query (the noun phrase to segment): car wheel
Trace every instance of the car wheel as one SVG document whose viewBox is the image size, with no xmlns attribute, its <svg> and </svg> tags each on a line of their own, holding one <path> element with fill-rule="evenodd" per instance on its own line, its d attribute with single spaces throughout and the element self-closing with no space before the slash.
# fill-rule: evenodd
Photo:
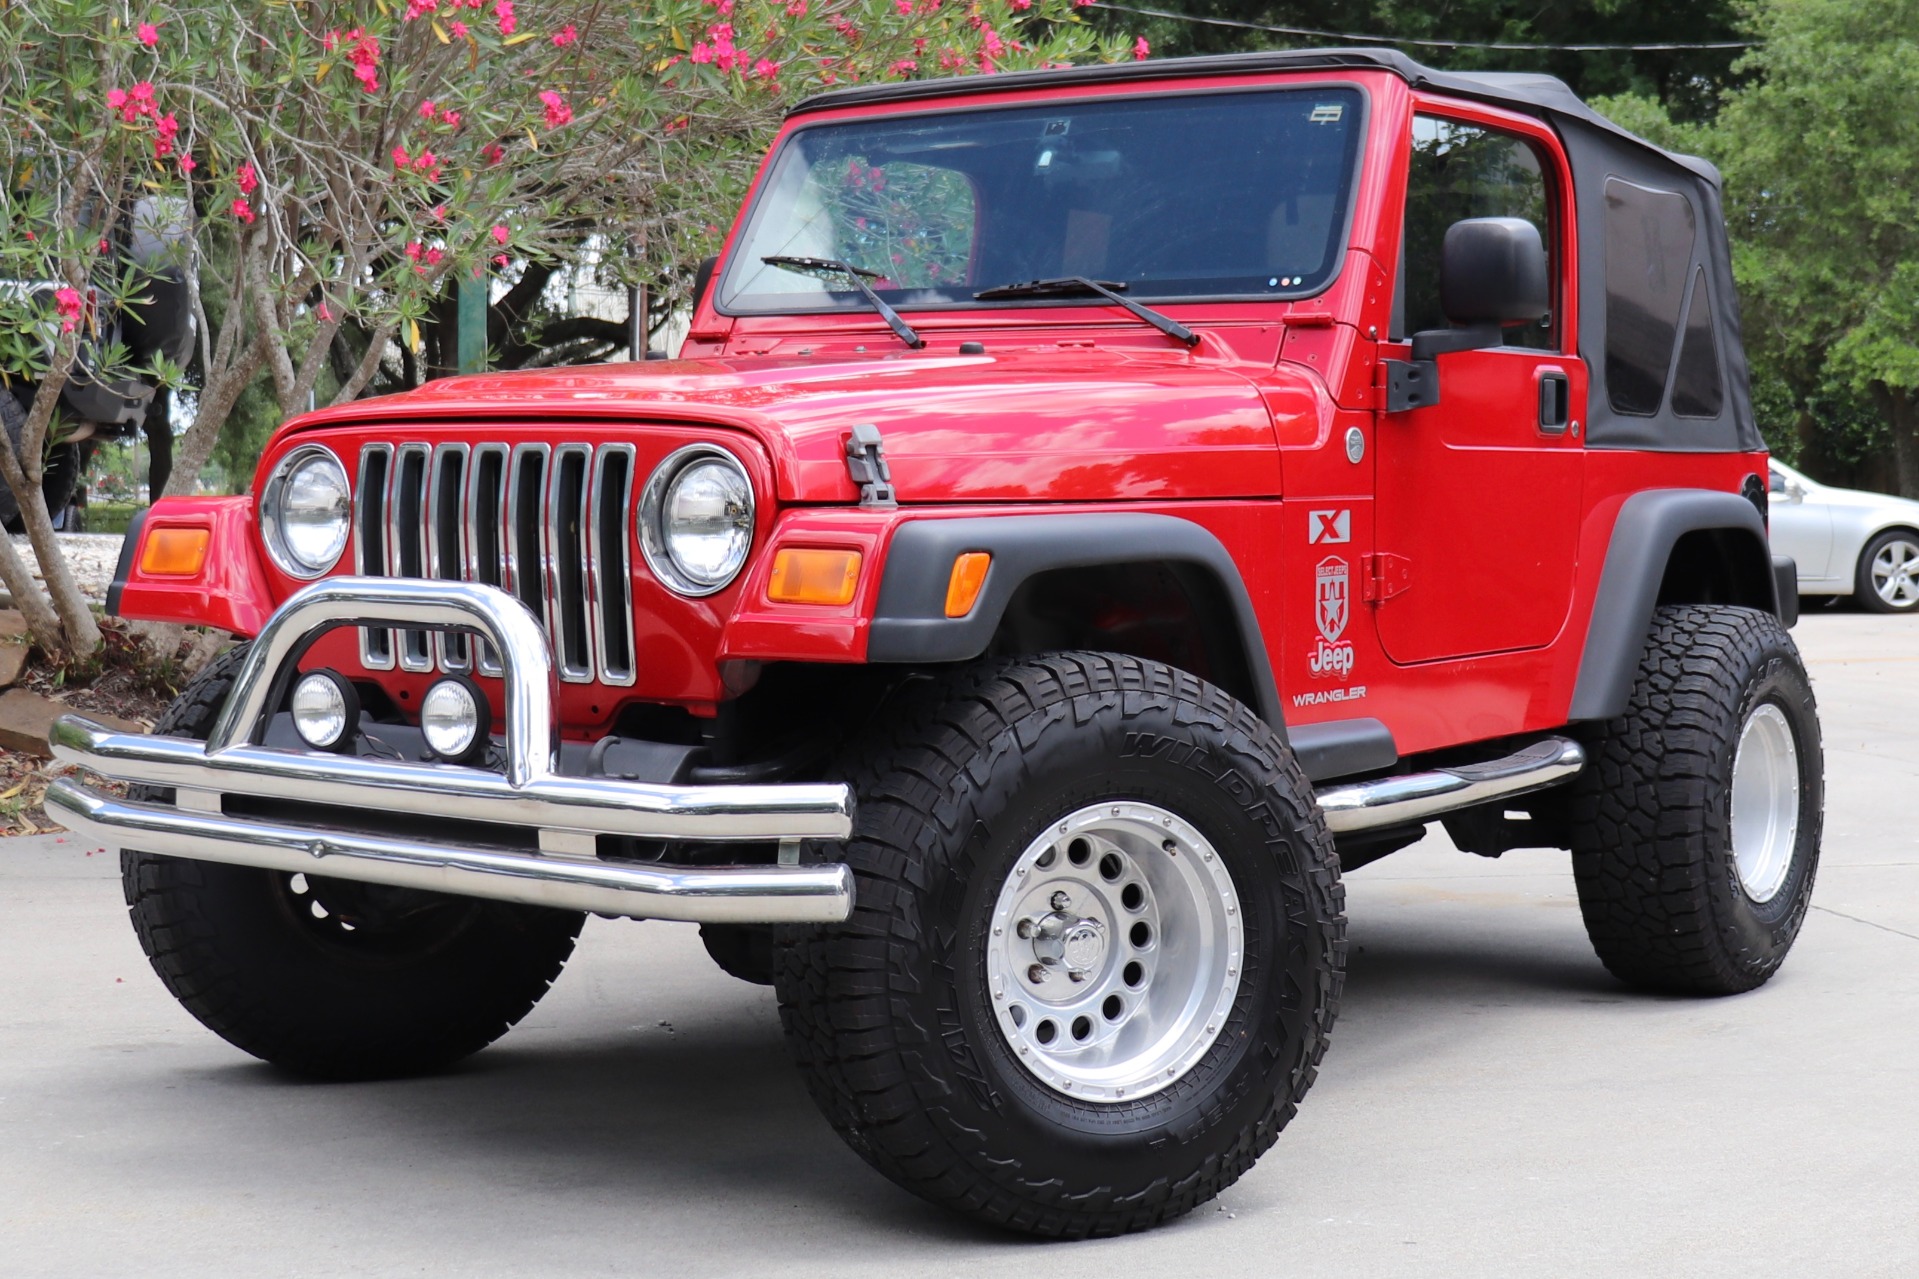
<svg viewBox="0 0 1919 1279">
<path fill-rule="evenodd" d="M 855 915 L 841 926 L 779 930 L 774 974 L 789 1044 L 822 1111 L 852 1148 L 896 1183 L 933 1202 L 1003 1227 L 1046 1236 L 1108 1235 L 1145 1228 L 1187 1212 L 1239 1178 L 1275 1140 L 1315 1077 L 1337 1007 L 1344 969 L 1344 924 L 1337 858 L 1310 788 L 1286 745 L 1250 710 L 1188 673 L 1126 656 L 1066 653 L 988 665 L 906 691 L 845 770 L 857 791 L 857 827 L 843 854 L 857 876 Z"/>
<path fill-rule="evenodd" d="M 1862 553 L 1858 564 L 1854 597 L 1864 610 L 1883 613 L 1901 613 L 1919 610 L 1919 534 L 1903 528 L 1882 532 L 1870 542 Z"/>
<path fill-rule="evenodd" d="M 1784 961 L 1808 910 L 1820 852 L 1823 774 L 1821 737 L 1811 688 L 1792 638 L 1772 614 L 1733 606 L 1666 606 L 1657 611 L 1625 715 L 1600 725 L 1591 743 L 1591 760 L 1572 787 L 1572 854 L 1578 901 L 1598 958 L 1620 979 L 1644 989 L 1702 995 L 1735 994 L 1764 984 Z"/>
<path fill-rule="evenodd" d="M 121 853 L 123 888 L 138 938 L 157 975 L 188 1012 L 237 1048 L 298 1073 L 335 1080 L 393 1077 L 437 1069 L 486 1046 L 523 1017 L 547 990 L 573 950 L 583 914 L 128 851 Z M 155 725 L 155 733 L 203 739 L 225 701 L 247 651 L 242 644 L 201 671 Z M 135 786 L 133 799 L 171 798 L 165 791 Z"/>
</svg>

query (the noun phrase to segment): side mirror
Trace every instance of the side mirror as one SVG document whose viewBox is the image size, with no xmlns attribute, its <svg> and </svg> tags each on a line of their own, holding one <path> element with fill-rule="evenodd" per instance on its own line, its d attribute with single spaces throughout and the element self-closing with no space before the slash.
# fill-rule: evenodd
<svg viewBox="0 0 1919 1279">
<path fill-rule="evenodd" d="M 1787 481 L 1784 475 L 1777 471 L 1770 471 L 1769 476 L 1769 493 L 1774 494 L 1785 494 L 1788 488 Z"/>
<path fill-rule="evenodd" d="M 1538 227 L 1520 218 L 1494 217 L 1460 220 L 1447 229 L 1442 248 L 1440 276 L 1440 305 L 1454 328 L 1424 332 L 1413 335 L 1413 360 L 1430 359 L 1445 353 L 1500 345 L 1503 328 L 1535 323 L 1549 313 L 1551 292 L 1545 251 Z"/>
<path fill-rule="evenodd" d="M 691 310 L 697 312 L 710 285 L 718 260 L 717 256 L 709 256 L 701 261 L 696 269 L 691 300 Z"/>
<path fill-rule="evenodd" d="M 1441 354 L 1500 346 L 1504 328 L 1537 322 L 1551 312 L 1551 290 L 1547 256 L 1538 227 L 1520 218 L 1492 217 L 1460 220 L 1449 227 L 1443 241 L 1440 269 L 1440 305 L 1453 327 L 1412 334 L 1410 361 L 1387 361 L 1387 412 L 1401 412 L 1438 404 L 1440 391 L 1436 358 Z"/>
</svg>

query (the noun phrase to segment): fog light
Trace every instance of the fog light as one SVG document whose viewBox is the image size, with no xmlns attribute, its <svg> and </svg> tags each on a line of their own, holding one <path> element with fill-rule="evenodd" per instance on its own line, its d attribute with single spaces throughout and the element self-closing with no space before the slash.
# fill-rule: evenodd
<svg viewBox="0 0 1919 1279">
<path fill-rule="evenodd" d="M 421 703 L 420 728 L 428 746 L 438 758 L 452 762 L 464 762 L 482 752 L 488 743 L 489 707 L 484 693 L 471 679 L 455 676 L 440 680 L 429 689 Z"/>
<path fill-rule="evenodd" d="M 295 728 L 302 740 L 315 749 L 326 751 L 339 751 L 350 741 L 361 714 L 357 694 L 347 679 L 332 671 L 323 669 L 304 674 L 296 684 L 291 699 L 291 712 Z"/>
</svg>

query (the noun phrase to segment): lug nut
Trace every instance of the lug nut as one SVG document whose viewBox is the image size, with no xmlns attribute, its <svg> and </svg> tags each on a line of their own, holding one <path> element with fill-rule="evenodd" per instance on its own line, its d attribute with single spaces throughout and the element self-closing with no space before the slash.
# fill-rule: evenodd
<svg viewBox="0 0 1919 1279">
<path fill-rule="evenodd" d="M 1016 924 L 1016 934 L 1022 939 L 1029 939 L 1034 935 L 1035 927 L 1032 920 L 1023 918 Z"/>
<path fill-rule="evenodd" d="M 1065 911 L 1071 904 L 1069 895 L 1063 891 L 1057 891 L 1052 895 L 1051 902 L 1052 908 L 1057 911 Z"/>
<path fill-rule="evenodd" d="M 1028 980 L 1034 983 L 1042 983 L 1046 980 L 1047 972 L 1044 965 L 1036 963 L 1028 968 Z"/>
<path fill-rule="evenodd" d="M 1071 981 L 1075 983 L 1084 983 L 1088 978 L 1087 974 L 1074 970 L 1069 970 L 1068 974 Z"/>
</svg>

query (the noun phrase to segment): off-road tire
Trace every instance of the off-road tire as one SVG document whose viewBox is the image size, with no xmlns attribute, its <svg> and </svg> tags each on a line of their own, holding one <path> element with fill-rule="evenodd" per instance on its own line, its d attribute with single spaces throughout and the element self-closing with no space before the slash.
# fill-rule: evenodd
<svg viewBox="0 0 1919 1279">
<path fill-rule="evenodd" d="M 700 925 L 699 934 L 703 945 L 710 957 L 721 970 L 733 977 L 752 984 L 767 986 L 773 985 L 773 930 L 770 926 L 713 924 Z"/>
<path fill-rule="evenodd" d="M 1285 744 L 1250 710 L 1199 678 L 1153 662 L 1109 654 L 1066 653 L 984 664 L 903 687 L 843 770 L 858 800 L 853 840 L 822 852 L 851 863 L 857 879 L 855 913 L 843 926 L 779 929 L 774 971 L 788 1043 L 819 1106 L 850 1146 L 883 1174 L 927 1200 L 1000 1226 L 1045 1236 L 1115 1235 L 1168 1221 L 1219 1194 L 1271 1146 L 1315 1078 L 1338 1007 L 1345 962 L 1343 894 L 1334 847 L 1305 778 Z M 993 901 L 1018 858 L 1065 814 L 1120 798 L 1162 806 L 1207 835 L 1233 880 L 1245 918 L 1244 976 L 1216 1039 L 1178 1081 L 1137 1100 L 1095 1103 L 1060 1094 L 1024 1068 L 994 1020 L 983 958 Z"/>
<path fill-rule="evenodd" d="M 1794 642 L 1772 613 L 1727 606 L 1687 605 L 1658 608 L 1626 712 L 1589 740 L 1591 760 L 1571 788 L 1572 859 L 1580 907 L 1592 943 L 1603 964 L 1622 981 L 1647 990 L 1702 995 L 1736 994 L 1764 984 L 1782 964 L 1809 908 L 1821 837 L 1823 769 L 1820 734 L 1812 690 Z M 1766 901 L 1757 901 L 1742 883 L 1732 841 L 1732 778 L 1736 751 L 1749 718 L 1767 704 L 1779 709 L 1792 733 L 1799 782 L 1796 836 L 1780 887 Z"/>
<path fill-rule="evenodd" d="M 42 488 L 50 518 L 57 518 L 70 501 L 78 483 L 83 467 L 78 444 L 58 444 L 48 451 L 42 470 Z M 26 422 L 26 411 L 12 391 L 0 387 L 0 420 L 17 454 Z M 12 534 L 23 530 L 20 508 L 11 487 L 0 478 L 0 526 Z"/>
<path fill-rule="evenodd" d="M 1863 611 L 1879 613 L 1911 613 L 1919 609 L 1919 593 L 1906 602 L 1889 601 L 1880 594 L 1874 582 L 1872 570 L 1876 558 L 1888 548 L 1900 544 L 1910 548 L 1919 548 L 1919 534 L 1909 529 L 1892 529 L 1880 533 L 1870 541 L 1861 553 L 1856 565 L 1853 599 Z"/>
<path fill-rule="evenodd" d="M 136 933 L 157 975 L 188 1012 L 236 1047 L 295 1072 L 320 1078 L 359 1079 L 410 1075 L 441 1068 L 488 1045 L 523 1017 L 547 990 L 569 957 L 585 916 L 578 913 L 401 890 L 375 890 L 373 898 L 355 898 L 368 887 L 312 878 L 296 893 L 296 877 L 264 870 L 127 851 L 121 857 L 123 887 Z M 155 733 L 205 738 L 247 652 L 243 644 L 220 656 L 196 677 L 156 723 Z M 312 917 L 311 904 L 327 900 L 371 901 L 405 925 L 348 932 Z M 167 792 L 135 786 L 133 798 L 164 799 Z"/>
</svg>

